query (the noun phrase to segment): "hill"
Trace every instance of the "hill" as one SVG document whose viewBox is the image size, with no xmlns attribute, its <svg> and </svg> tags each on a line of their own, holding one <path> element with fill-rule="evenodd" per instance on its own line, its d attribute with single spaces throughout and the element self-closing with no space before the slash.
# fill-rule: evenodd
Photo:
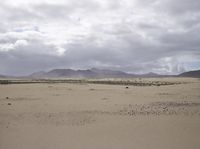
<svg viewBox="0 0 200 149">
<path fill-rule="evenodd" d="M 200 78 L 200 70 L 196 70 L 194 71 L 190 71 L 182 73 L 177 76 L 181 77 L 187 77 Z"/>
</svg>

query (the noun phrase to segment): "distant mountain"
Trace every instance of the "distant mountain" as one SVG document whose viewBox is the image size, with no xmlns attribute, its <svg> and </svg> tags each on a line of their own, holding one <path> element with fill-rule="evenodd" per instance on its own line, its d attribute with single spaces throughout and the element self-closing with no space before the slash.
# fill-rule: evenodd
<svg viewBox="0 0 200 149">
<path fill-rule="evenodd" d="M 123 78 L 128 77 L 135 77 L 135 75 L 133 74 L 126 73 L 122 71 L 108 70 L 104 69 L 100 69 L 92 68 L 93 69 L 82 70 L 64 69 L 54 69 L 48 72 L 37 72 L 30 75 L 29 77 L 36 78 L 57 78 L 61 77 L 78 78 L 98 78 L 115 77 L 119 77 Z"/>
<path fill-rule="evenodd" d="M 182 73 L 177 76 L 181 77 L 187 77 L 200 78 L 200 70 L 196 70 L 194 71 L 190 71 Z"/>
<path fill-rule="evenodd" d="M 40 72 L 31 73 L 33 74 L 29 75 L 29 77 L 37 77 L 35 78 L 43 77 L 44 76 L 46 72 L 44 71 L 38 71 Z"/>
<path fill-rule="evenodd" d="M 0 78 L 6 78 L 6 76 L 4 75 L 0 75 Z"/>
<path fill-rule="evenodd" d="M 137 75 L 134 74 L 126 73 L 122 71 L 113 70 L 105 69 L 100 69 L 92 68 L 91 71 L 95 73 L 98 77 L 123 77 L 121 78 L 130 77 L 134 77 Z"/>
<path fill-rule="evenodd" d="M 42 71 L 31 74 L 29 77 L 38 78 L 54 78 L 67 77 L 71 78 L 70 77 L 72 78 L 73 77 L 80 77 L 78 78 L 87 77 L 91 77 L 96 76 L 89 70 L 81 70 L 65 69 L 54 69 L 48 72 L 44 72 Z"/>
<path fill-rule="evenodd" d="M 137 76 L 139 77 L 163 77 L 161 75 L 151 72 L 148 73 L 139 75 Z"/>
<path fill-rule="evenodd" d="M 152 72 L 144 74 L 134 74 L 128 73 L 121 71 L 111 70 L 107 69 L 103 69 L 91 68 L 93 69 L 82 70 L 64 69 L 54 69 L 50 71 L 46 72 L 42 71 L 31 74 L 29 77 L 34 78 L 60 78 L 64 77 L 71 78 L 123 78 L 140 77 L 144 78 L 157 77 L 200 77 L 200 70 L 195 71 L 191 71 L 183 73 L 179 75 L 160 75 Z"/>
</svg>

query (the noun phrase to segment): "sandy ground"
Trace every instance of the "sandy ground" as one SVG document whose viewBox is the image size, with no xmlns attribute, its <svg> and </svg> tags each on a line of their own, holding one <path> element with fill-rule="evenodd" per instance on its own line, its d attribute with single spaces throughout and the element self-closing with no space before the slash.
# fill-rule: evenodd
<svg viewBox="0 0 200 149">
<path fill-rule="evenodd" d="M 184 83 L 164 86 L 129 86 L 126 90 L 126 86 L 118 85 L 84 84 L 20 84 L 0 85 L 0 149 L 103 149 L 134 149 L 153 149 L 157 148 L 164 149 L 200 149 L 200 79 L 172 78 L 161 79 L 169 82 L 178 81 Z"/>
</svg>

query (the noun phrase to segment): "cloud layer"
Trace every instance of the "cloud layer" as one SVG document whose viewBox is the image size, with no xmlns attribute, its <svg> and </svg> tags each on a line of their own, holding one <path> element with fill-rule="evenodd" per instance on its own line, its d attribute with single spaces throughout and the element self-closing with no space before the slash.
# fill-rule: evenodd
<svg viewBox="0 0 200 149">
<path fill-rule="evenodd" d="M 200 2 L 195 0 L 147 0 L 143 1 L 137 0 L 83 0 L 79 1 L 65 0 L 59 0 L 55 1 L 51 0 L 8 0 L 6 1 L 0 0 L 0 16 L 1 20 L 0 29 L 0 73 L 14 75 L 23 75 L 42 70 L 47 70 L 55 68 L 67 68 L 84 69 L 93 67 L 115 69 L 136 73 L 144 73 L 152 71 L 159 73 L 176 74 L 187 70 L 200 69 Z"/>
</svg>

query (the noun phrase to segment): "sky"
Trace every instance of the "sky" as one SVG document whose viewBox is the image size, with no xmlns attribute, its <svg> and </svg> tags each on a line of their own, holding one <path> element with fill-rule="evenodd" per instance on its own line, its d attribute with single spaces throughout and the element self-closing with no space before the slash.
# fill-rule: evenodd
<svg viewBox="0 0 200 149">
<path fill-rule="evenodd" d="M 126 72 L 137 73 L 144 73 L 153 72 L 161 74 L 178 74 L 185 71 L 200 69 L 200 0 L 0 0 L 0 74 L 15 75 L 25 75 L 39 71 L 47 71 L 56 68 L 86 69 L 93 68 L 121 70 Z"/>
</svg>

